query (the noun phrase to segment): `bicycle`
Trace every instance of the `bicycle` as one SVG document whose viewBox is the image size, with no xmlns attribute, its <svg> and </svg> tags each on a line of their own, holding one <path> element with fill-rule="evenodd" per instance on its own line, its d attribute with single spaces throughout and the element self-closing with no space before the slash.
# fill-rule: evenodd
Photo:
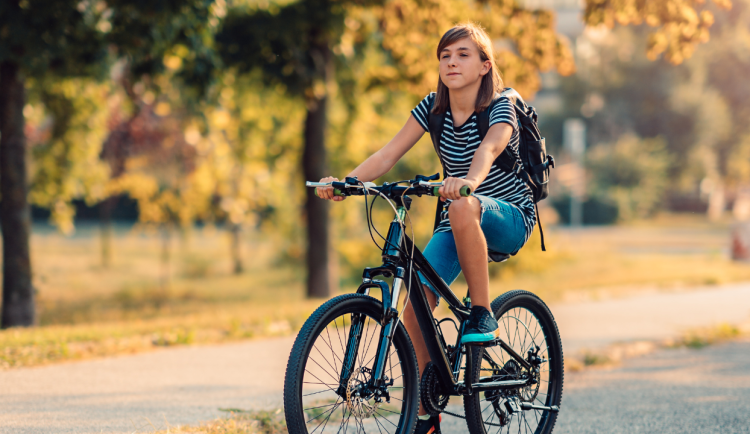
<svg viewBox="0 0 750 434">
<path fill-rule="evenodd" d="M 501 328 L 501 339 L 484 345 L 461 345 L 461 336 L 471 308 L 470 298 L 459 299 L 433 269 L 405 231 L 411 196 L 439 196 L 438 174 L 429 177 L 418 175 L 415 179 L 377 185 L 348 178 L 344 181 L 328 183 L 306 182 L 307 187 L 333 186 L 338 196 L 364 196 L 367 221 L 372 239 L 372 202 L 367 209 L 367 196 L 384 198 L 396 213 L 381 248 L 383 265 L 364 269 L 362 282 L 355 293 L 337 296 L 320 306 L 303 325 L 294 343 L 287 366 L 284 388 L 284 405 L 288 431 L 294 434 L 331 432 L 364 432 L 412 434 L 416 423 L 419 400 L 430 415 L 444 413 L 465 418 L 471 434 L 501 433 L 525 433 L 548 434 L 553 430 L 561 403 L 563 379 L 563 352 L 558 330 L 551 312 L 540 298 L 528 291 L 514 290 L 495 298 L 490 306 Z M 408 291 L 403 305 L 412 304 L 431 359 L 419 379 L 417 362 L 410 338 L 400 320 L 397 302 L 404 286 Z M 442 297 L 455 318 L 435 319 L 417 277 L 418 270 Z M 451 396 L 463 396 L 465 416 L 444 411 Z M 451 321 L 458 334 L 454 345 L 447 345 L 441 327 Z M 372 289 L 380 291 L 382 300 L 369 296 Z M 465 186 L 460 195 L 467 196 L 471 193 Z M 376 277 L 392 278 L 391 284 Z"/>
</svg>

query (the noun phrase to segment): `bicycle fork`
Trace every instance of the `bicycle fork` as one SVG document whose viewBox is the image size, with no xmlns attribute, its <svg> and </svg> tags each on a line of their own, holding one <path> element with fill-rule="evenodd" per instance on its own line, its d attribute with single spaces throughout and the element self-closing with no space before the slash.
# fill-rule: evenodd
<svg viewBox="0 0 750 434">
<path fill-rule="evenodd" d="M 371 374 L 368 383 L 369 392 L 375 395 L 377 401 L 388 386 L 392 385 L 394 379 L 392 377 L 387 384 L 385 378 L 385 372 L 395 331 L 398 324 L 398 312 L 397 307 L 401 288 L 403 284 L 404 269 L 398 266 L 393 282 L 393 287 L 390 299 L 391 305 L 385 308 L 384 317 L 376 351 L 371 369 L 363 366 L 362 370 Z M 358 375 L 354 368 L 358 356 L 360 343 L 364 329 L 365 314 L 353 314 L 350 329 L 350 333 L 347 342 L 342 365 L 337 393 L 347 400 L 347 388 L 352 375 Z M 369 288 L 366 288 L 364 294 L 369 293 Z M 386 400 L 390 400 L 386 393 Z"/>
</svg>

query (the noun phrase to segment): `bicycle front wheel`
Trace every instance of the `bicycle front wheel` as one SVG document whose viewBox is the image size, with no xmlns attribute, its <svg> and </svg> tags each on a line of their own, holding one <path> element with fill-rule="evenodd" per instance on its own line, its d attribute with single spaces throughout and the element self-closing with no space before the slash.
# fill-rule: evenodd
<svg viewBox="0 0 750 434">
<path fill-rule="evenodd" d="M 563 359 L 562 346 L 555 321 L 547 306 L 535 295 L 526 291 L 514 290 L 497 297 L 491 306 L 500 328 L 500 338 L 525 359 L 530 350 L 542 359 L 535 383 L 518 389 L 490 391 L 463 397 L 467 422 L 471 434 L 507 433 L 540 434 L 551 434 L 556 421 L 557 412 L 535 409 L 511 411 L 505 403 L 510 400 L 514 402 L 546 407 L 559 406 L 562 398 L 563 378 Z M 466 373 L 472 383 L 484 381 L 503 381 L 523 378 L 523 368 L 500 347 L 471 347 L 473 366 L 467 366 Z"/>
<path fill-rule="evenodd" d="M 332 299 L 317 309 L 305 323 L 295 341 L 287 366 L 284 389 L 284 406 L 288 430 L 290 434 L 358 433 L 371 432 L 381 434 L 412 434 L 418 409 L 418 370 L 415 353 L 405 328 L 400 323 L 395 331 L 385 366 L 382 386 L 373 387 L 373 368 L 381 337 L 383 309 L 381 301 L 362 294 L 347 294 Z"/>
</svg>

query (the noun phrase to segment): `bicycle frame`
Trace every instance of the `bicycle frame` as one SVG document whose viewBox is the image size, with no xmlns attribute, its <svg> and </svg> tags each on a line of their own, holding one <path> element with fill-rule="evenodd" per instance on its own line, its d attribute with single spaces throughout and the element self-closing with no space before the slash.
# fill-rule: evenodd
<svg viewBox="0 0 750 434">
<path fill-rule="evenodd" d="M 396 218 L 391 222 L 382 251 L 383 264 L 378 267 L 365 269 L 363 273 L 363 283 L 358 287 L 357 293 L 368 294 L 371 287 L 381 289 L 384 310 L 381 333 L 372 369 L 373 388 L 378 389 L 387 385 L 383 377 L 385 365 L 398 318 L 397 306 L 402 285 L 405 278 L 411 278 L 409 300 L 413 307 L 429 354 L 433 362 L 437 365 L 441 383 L 447 387 L 447 392 L 453 395 L 471 394 L 476 391 L 507 389 L 520 387 L 527 384 L 527 380 L 491 381 L 483 381 L 473 384 L 466 384 L 458 381 L 464 352 L 470 363 L 471 351 L 466 351 L 460 344 L 465 321 L 470 313 L 470 301 L 465 304 L 459 300 L 428 262 L 422 253 L 404 232 L 403 219 L 409 204 L 408 200 L 405 207 L 400 197 L 395 199 L 398 206 Z M 441 331 L 436 322 L 416 272 L 421 273 L 443 299 L 461 325 L 455 347 L 456 355 L 452 365 L 448 355 L 448 349 Z M 343 393 L 350 376 L 359 345 L 364 318 L 360 315 L 355 318 L 353 314 L 350 334 L 347 344 L 339 382 L 339 395 Z M 502 340 L 498 340 L 498 345 L 527 370 L 532 368 L 531 364 Z M 407 277 L 409 270 L 409 259 L 402 255 L 402 251 L 411 253 L 413 248 L 411 276 Z M 393 288 L 389 287 L 385 281 L 374 279 L 379 276 L 393 277 Z"/>
</svg>

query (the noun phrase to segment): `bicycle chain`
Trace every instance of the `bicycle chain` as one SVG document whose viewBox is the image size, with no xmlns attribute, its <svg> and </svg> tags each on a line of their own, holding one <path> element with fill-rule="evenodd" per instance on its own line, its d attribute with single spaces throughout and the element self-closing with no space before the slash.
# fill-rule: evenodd
<svg viewBox="0 0 750 434">
<path fill-rule="evenodd" d="M 464 419 L 466 419 L 466 416 L 450 412 L 446 410 L 443 410 L 442 413 L 459 418 Z M 486 425 L 500 427 L 504 426 L 503 425 L 492 423 L 487 422 L 483 422 L 485 426 Z"/>
</svg>

